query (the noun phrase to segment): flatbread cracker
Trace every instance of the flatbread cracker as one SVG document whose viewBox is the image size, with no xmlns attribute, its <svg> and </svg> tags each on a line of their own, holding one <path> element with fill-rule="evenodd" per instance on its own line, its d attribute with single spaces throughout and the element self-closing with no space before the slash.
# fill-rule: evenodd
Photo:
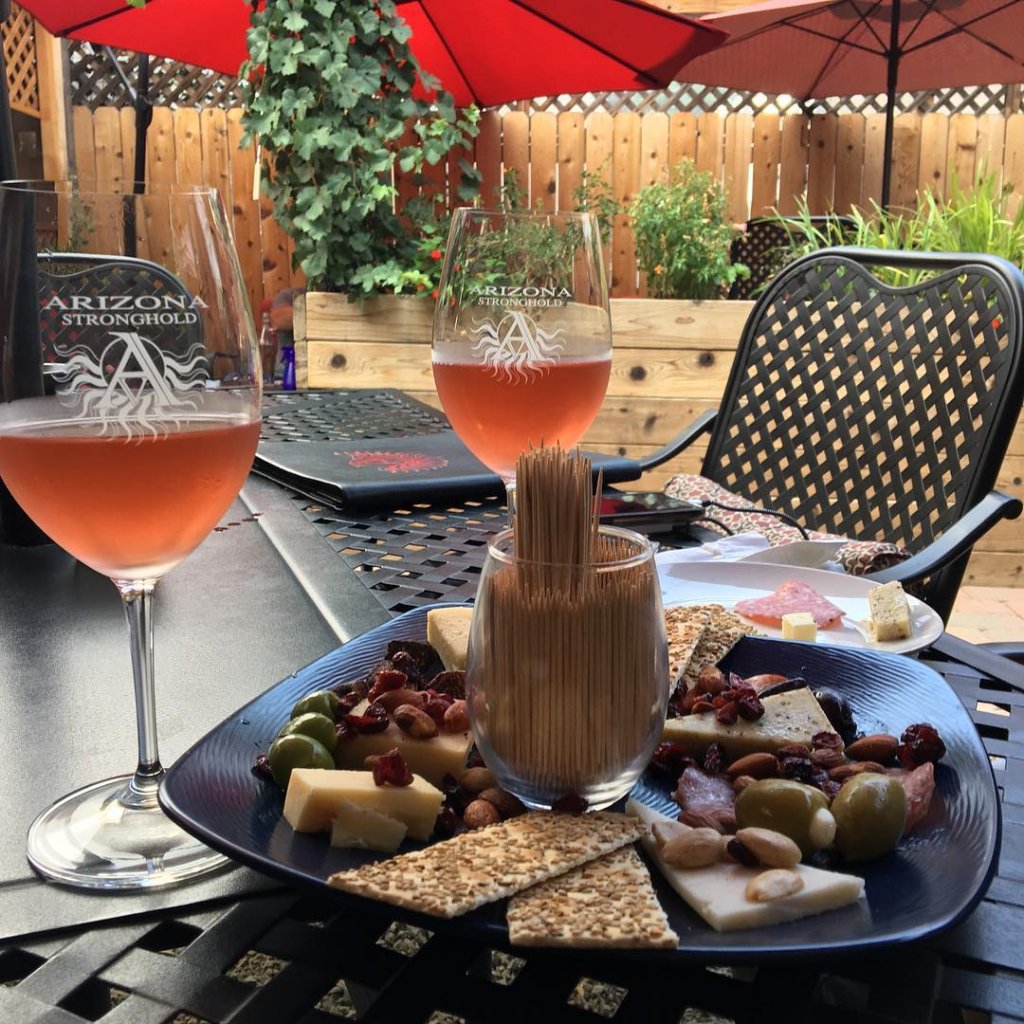
<svg viewBox="0 0 1024 1024">
<path fill-rule="evenodd" d="M 511 945 L 599 949 L 628 948 L 674 949 L 678 944 L 678 936 L 671 928 L 655 893 L 647 867 L 633 847 L 624 847 L 517 894 L 508 903 L 507 920 Z"/>
<path fill-rule="evenodd" d="M 547 880 L 636 840 L 644 830 L 634 819 L 618 813 L 600 812 L 578 815 L 555 812 L 531 812 L 483 829 L 467 832 L 412 852 L 329 876 L 327 884 L 345 891 L 439 917 L 453 918 Z"/>
<path fill-rule="evenodd" d="M 708 625 L 689 663 L 685 677 L 688 683 L 696 680 L 702 668 L 706 666 L 719 664 L 744 635 L 757 635 L 759 631 L 745 622 L 741 617 L 727 610 L 720 604 L 690 605 L 691 610 L 700 610 L 706 612 L 709 618 Z"/>
<path fill-rule="evenodd" d="M 693 656 L 710 622 L 710 615 L 704 609 L 685 606 L 678 606 L 665 610 L 665 617 L 668 651 L 670 693 L 675 690 L 680 680 L 684 677 Z"/>
</svg>

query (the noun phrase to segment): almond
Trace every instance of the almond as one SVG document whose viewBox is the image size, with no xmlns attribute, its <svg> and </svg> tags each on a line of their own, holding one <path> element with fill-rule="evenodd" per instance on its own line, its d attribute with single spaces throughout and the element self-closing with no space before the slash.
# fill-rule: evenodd
<svg viewBox="0 0 1024 1024">
<path fill-rule="evenodd" d="M 720 861 L 724 844 L 723 836 L 712 828 L 696 828 L 673 836 L 661 847 L 661 855 L 665 863 L 673 867 L 686 868 L 696 868 L 708 866 Z"/>
<path fill-rule="evenodd" d="M 846 747 L 846 753 L 849 758 L 860 762 L 873 761 L 884 765 L 894 760 L 897 754 L 899 743 L 898 737 L 888 734 L 873 734 L 862 737 Z"/>
<path fill-rule="evenodd" d="M 811 764 L 821 769 L 829 770 L 842 764 L 846 763 L 846 759 L 841 750 L 831 748 L 824 747 L 820 748 L 816 748 L 811 751 L 810 758 Z"/>
<path fill-rule="evenodd" d="M 394 721 L 400 729 L 411 737 L 425 739 L 435 737 L 438 733 L 438 728 L 433 718 L 424 711 L 410 704 L 406 703 L 397 707 L 393 714 Z"/>
<path fill-rule="evenodd" d="M 804 879 L 794 871 L 789 869 L 773 868 L 760 873 L 749 881 L 746 887 L 746 898 L 754 902 L 767 902 L 788 896 L 800 891 L 804 885 Z"/>
<path fill-rule="evenodd" d="M 881 764 L 869 761 L 862 761 L 839 765 L 829 770 L 829 777 L 835 781 L 842 782 L 855 775 L 868 772 L 884 774 L 885 770 Z"/>
<path fill-rule="evenodd" d="M 465 769 L 460 775 L 458 779 L 459 784 L 469 793 L 477 794 L 496 785 L 496 780 L 494 774 L 490 769 L 483 766 L 473 766 Z"/>
<path fill-rule="evenodd" d="M 477 798 L 468 804 L 463 814 L 463 823 L 467 829 L 474 830 L 498 823 L 500 819 L 498 811 L 490 802 Z"/>
<path fill-rule="evenodd" d="M 392 715 L 399 706 L 406 704 L 422 709 L 426 702 L 427 698 L 426 694 L 406 688 L 402 688 L 385 692 L 375 699 L 373 703 L 381 706 Z"/>
<path fill-rule="evenodd" d="M 736 836 L 763 866 L 775 868 L 793 868 L 801 861 L 801 849 L 791 838 L 777 831 L 759 827 L 748 827 L 737 830 Z"/>
<path fill-rule="evenodd" d="M 677 821 L 668 821 L 656 820 L 651 827 L 652 834 L 656 843 L 659 848 L 663 847 L 665 843 L 675 836 L 692 830 L 690 826 Z"/>
<path fill-rule="evenodd" d="M 747 755 L 736 760 L 725 769 L 727 775 L 732 780 L 745 775 L 757 779 L 773 777 L 777 774 L 778 764 L 775 756 L 768 752 L 758 752 Z"/>
<path fill-rule="evenodd" d="M 481 791 L 478 795 L 478 799 L 485 800 L 494 806 L 502 819 L 515 817 L 526 812 L 527 808 L 515 795 L 497 787 L 490 787 Z"/>
</svg>

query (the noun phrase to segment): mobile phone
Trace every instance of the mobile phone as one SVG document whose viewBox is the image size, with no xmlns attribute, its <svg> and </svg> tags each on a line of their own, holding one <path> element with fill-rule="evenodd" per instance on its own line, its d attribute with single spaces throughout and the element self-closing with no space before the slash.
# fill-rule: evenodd
<svg viewBox="0 0 1024 1024">
<path fill-rule="evenodd" d="M 600 520 L 602 524 L 621 526 L 643 533 L 665 532 L 700 518 L 705 513 L 700 503 L 674 498 L 660 492 L 625 492 L 607 491 L 602 495 L 600 507 Z"/>
</svg>

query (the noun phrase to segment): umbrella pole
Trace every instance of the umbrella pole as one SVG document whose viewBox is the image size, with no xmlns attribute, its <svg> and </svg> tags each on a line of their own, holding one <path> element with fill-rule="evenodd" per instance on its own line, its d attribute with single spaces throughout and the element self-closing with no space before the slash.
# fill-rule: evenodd
<svg viewBox="0 0 1024 1024">
<path fill-rule="evenodd" d="M 13 130 L 8 89 L 6 67 L 3 51 L 0 46 L 0 180 L 8 180 L 17 176 Z M 0 0 L 0 22 L 6 22 L 10 14 L 10 0 Z"/>
<path fill-rule="evenodd" d="M 882 209 L 887 211 L 890 201 L 891 171 L 893 145 L 894 123 L 899 64 L 899 52 L 900 6 L 901 0 L 892 0 L 889 48 L 887 52 L 887 74 L 886 115 L 883 148 L 883 172 L 881 202 Z"/>
</svg>

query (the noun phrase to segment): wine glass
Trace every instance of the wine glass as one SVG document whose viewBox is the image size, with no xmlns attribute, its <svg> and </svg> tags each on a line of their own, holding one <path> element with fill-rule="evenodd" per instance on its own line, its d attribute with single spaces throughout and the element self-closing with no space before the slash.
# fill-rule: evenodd
<svg viewBox="0 0 1024 1024">
<path fill-rule="evenodd" d="M 45 876 L 80 887 L 122 890 L 165 886 L 207 873 L 228 862 L 174 825 L 158 807 L 157 792 L 163 772 L 157 747 L 152 608 L 154 585 L 203 540 L 233 501 L 250 468 L 260 431 L 261 378 L 255 332 L 234 248 L 218 193 L 210 188 L 147 189 L 143 194 L 101 192 L 67 182 L 4 182 L 0 189 L 0 475 L 15 499 L 43 531 L 78 560 L 110 578 L 120 593 L 127 619 L 133 668 L 139 755 L 134 774 L 98 782 L 63 797 L 36 818 L 27 835 L 27 858 Z"/>
<path fill-rule="evenodd" d="M 479 460 L 501 477 L 507 490 L 510 518 L 514 510 L 515 464 L 520 453 L 532 446 L 560 444 L 564 449 L 576 445 L 595 419 L 607 389 L 611 365 L 611 318 L 598 226 L 594 214 L 527 211 L 492 211 L 461 207 L 453 215 L 438 291 L 432 331 L 432 366 L 437 393 L 454 431 Z"/>
</svg>

